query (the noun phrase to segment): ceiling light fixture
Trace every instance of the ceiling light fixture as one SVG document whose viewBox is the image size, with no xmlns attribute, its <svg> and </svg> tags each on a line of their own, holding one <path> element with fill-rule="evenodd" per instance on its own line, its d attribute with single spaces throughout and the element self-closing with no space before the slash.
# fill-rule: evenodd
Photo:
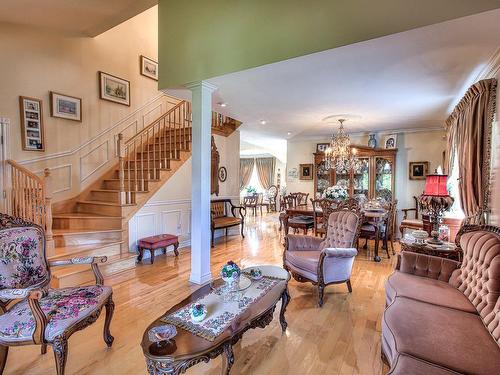
<svg viewBox="0 0 500 375">
<path fill-rule="evenodd" d="M 264 120 L 260 120 L 260 124 L 263 125 L 267 124 L 266 123 L 266 121 Z"/>
<path fill-rule="evenodd" d="M 222 107 L 226 107 L 227 105 L 228 104 L 224 102 L 221 102 L 217 104 Z"/>
<path fill-rule="evenodd" d="M 354 156 L 356 152 L 355 149 L 351 150 L 351 145 L 349 135 L 345 133 L 343 123 L 347 120 L 344 118 L 339 118 L 338 120 L 340 124 L 337 134 L 333 134 L 329 145 L 325 151 L 325 167 L 328 169 L 336 169 L 338 173 L 347 172 L 352 168 L 353 168 L 355 163 Z"/>
</svg>

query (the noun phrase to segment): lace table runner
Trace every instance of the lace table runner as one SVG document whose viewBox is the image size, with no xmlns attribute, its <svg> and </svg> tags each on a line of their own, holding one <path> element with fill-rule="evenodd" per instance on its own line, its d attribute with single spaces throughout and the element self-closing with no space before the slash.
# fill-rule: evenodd
<svg viewBox="0 0 500 375">
<path fill-rule="evenodd" d="M 261 298 L 270 290 L 280 282 L 285 281 L 282 279 L 264 276 L 261 280 L 252 280 L 250 287 L 242 292 L 242 298 L 238 301 L 226 302 L 222 302 L 221 291 L 222 286 L 218 287 L 199 299 L 160 319 L 163 322 L 173 324 L 210 341 L 214 341 L 235 319 L 246 311 L 250 306 Z M 202 322 L 192 322 L 190 315 L 190 307 L 197 302 L 207 306 L 207 316 Z"/>
</svg>

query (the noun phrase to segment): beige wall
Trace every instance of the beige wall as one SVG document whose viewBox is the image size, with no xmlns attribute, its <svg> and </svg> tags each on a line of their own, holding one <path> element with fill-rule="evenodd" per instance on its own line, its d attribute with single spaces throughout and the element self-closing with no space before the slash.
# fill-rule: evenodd
<svg viewBox="0 0 500 375">
<path fill-rule="evenodd" d="M 129 222 L 129 245 L 131 250 L 135 251 L 138 239 L 148 236 L 162 233 L 179 234 L 181 246 L 188 246 L 190 241 L 191 195 L 191 159 L 189 159 L 160 189 L 139 211 Z M 240 136 L 238 130 L 228 137 L 214 136 L 216 145 L 220 156 L 220 166 L 225 166 L 228 172 L 227 181 L 219 183 L 219 198 L 231 198 L 236 204 L 239 200 L 239 154 Z M 234 228 L 229 233 L 236 233 L 240 229 Z M 214 194 L 213 198 L 217 198 Z"/>
<path fill-rule="evenodd" d="M 395 181 L 396 199 L 398 199 L 398 209 L 415 207 L 412 197 L 420 195 L 423 192 L 425 181 L 421 181 L 409 180 L 409 176 L 408 166 L 410 161 L 430 161 L 430 172 L 442 164 L 442 152 L 445 150 L 444 131 L 432 131 L 430 132 L 411 132 L 398 134 L 397 142 L 398 150 L 396 158 L 396 177 Z M 316 143 L 328 142 L 328 140 L 321 141 L 302 141 L 298 142 L 288 141 L 287 164 L 287 172 L 295 168 L 299 169 L 299 164 L 314 163 L 313 153 L 316 148 Z M 314 186 L 313 181 L 302 181 L 298 179 L 290 179 L 287 174 L 287 192 L 308 192 L 312 198 L 314 191 Z M 368 136 L 357 137 L 351 137 L 351 142 L 355 144 L 367 145 Z M 379 136 L 379 145 L 381 136 Z M 399 215 L 401 219 L 401 211 Z"/>
<path fill-rule="evenodd" d="M 99 175 L 114 161 L 114 133 L 105 139 L 103 132 L 115 127 L 119 130 L 128 129 L 129 133 L 139 129 L 177 102 L 174 98 L 158 98 L 157 82 L 139 74 L 139 55 L 157 59 L 158 27 L 157 7 L 154 7 L 94 38 L 73 37 L 50 33 L 27 27 L 0 23 L 0 47 L 3 55 L 0 61 L 0 117 L 10 118 L 9 145 L 10 157 L 18 161 L 23 161 L 25 166 L 34 171 L 39 171 L 46 167 L 54 168 L 56 201 L 73 195 Z M 46 152 L 22 151 L 18 99 L 19 95 L 43 99 L 43 105 Z M 131 81 L 131 107 L 126 106 L 99 99 L 98 71 L 103 71 Z M 49 91 L 54 91 L 82 98 L 83 102 L 82 114 L 83 122 L 77 122 L 50 117 Z M 91 143 L 82 148 L 87 141 Z"/>
</svg>

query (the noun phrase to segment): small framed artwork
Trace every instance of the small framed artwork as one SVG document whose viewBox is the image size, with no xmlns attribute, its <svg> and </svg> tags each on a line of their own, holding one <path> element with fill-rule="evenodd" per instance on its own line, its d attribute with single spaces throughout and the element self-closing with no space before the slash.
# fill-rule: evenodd
<svg viewBox="0 0 500 375">
<path fill-rule="evenodd" d="M 82 120 L 81 107 L 82 109 L 82 99 L 75 97 L 54 92 L 50 91 L 50 100 L 51 116 L 81 122 Z"/>
<path fill-rule="evenodd" d="M 141 75 L 142 75 L 155 80 L 158 81 L 158 62 L 155 61 L 149 58 L 142 55 L 140 57 L 140 71 Z"/>
<path fill-rule="evenodd" d="M 330 143 L 319 143 L 317 144 L 316 145 L 316 152 L 319 153 L 324 153 L 327 148 L 328 148 L 329 144 Z"/>
<path fill-rule="evenodd" d="M 300 164 L 300 180 L 312 180 L 313 178 L 313 164 Z"/>
<path fill-rule="evenodd" d="M 409 179 L 412 180 L 425 180 L 428 173 L 429 167 L 429 162 L 425 161 L 426 162 L 409 162 Z"/>
<path fill-rule="evenodd" d="M 45 151 L 42 105 L 42 100 L 23 96 L 19 96 L 20 112 L 20 118 L 22 137 L 22 149 L 26 151 Z"/>
<path fill-rule="evenodd" d="M 384 148 L 387 149 L 393 149 L 397 148 L 397 136 L 396 134 L 393 134 L 385 136 L 384 141 Z"/>
<path fill-rule="evenodd" d="M 100 99 L 106 100 L 125 105 L 130 106 L 130 82 L 124 79 L 103 72 L 99 72 L 100 94 Z"/>
</svg>

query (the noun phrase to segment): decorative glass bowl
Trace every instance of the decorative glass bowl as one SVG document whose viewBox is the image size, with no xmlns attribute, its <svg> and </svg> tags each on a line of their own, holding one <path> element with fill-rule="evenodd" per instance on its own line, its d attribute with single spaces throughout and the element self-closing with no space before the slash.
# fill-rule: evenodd
<svg viewBox="0 0 500 375">
<path fill-rule="evenodd" d="M 260 269 L 256 268 L 251 268 L 253 269 L 250 269 L 249 273 L 252 280 L 259 280 L 263 277 L 262 272 Z"/>
<path fill-rule="evenodd" d="M 155 343 L 159 343 L 164 341 L 168 341 L 177 335 L 177 331 L 175 326 L 170 324 L 166 324 L 168 325 L 163 325 L 154 327 L 149 330 L 148 335 L 150 341 Z"/>
<path fill-rule="evenodd" d="M 425 239 L 429 237 L 428 233 L 426 231 L 422 230 L 416 230 L 412 232 L 412 236 L 415 238 L 415 242 L 413 242 L 417 245 L 424 245 L 425 243 Z"/>
<path fill-rule="evenodd" d="M 198 303 L 197 304 L 193 304 L 190 309 L 190 316 L 192 321 L 196 322 L 200 322 L 204 320 L 207 314 L 207 309 L 206 305 Z"/>
</svg>

